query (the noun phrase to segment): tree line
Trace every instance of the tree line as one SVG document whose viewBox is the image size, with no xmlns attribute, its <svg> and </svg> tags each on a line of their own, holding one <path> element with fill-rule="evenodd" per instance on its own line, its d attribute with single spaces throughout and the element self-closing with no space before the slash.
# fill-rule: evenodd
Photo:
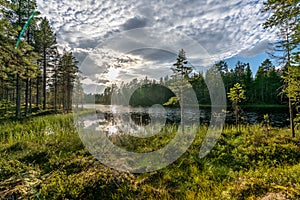
<svg viewBox="0 0 300 200">
<path fill-rule="evenodd" d="M 237 83 L 240 83 L 246 92 L 246 100 L 243 104 L 265 104 L 269 105 L 274 104 L 282 104 L 286 101 L 285 97 L 281 95 L 280 87 L 284 81 L 282 77 L 283 73 L 283 69 L 276 69 L 270 60 L 271 59 L 267 59 L 261 63 L 255 76 L 253 76 L 249 63 L 237 62 L 234 68 L 228 66 L 228 64 L 224 61 L 219 61 L 210 69 L 205 72 L 196 72 L 189 69 L 189 75 L 185 77 L 188 81 L 196 95 L 200 105 L 208 105 L 211 103 L 210 96 L 206 83 L 210 79 L 213 74 L 217 73 L 221 74 L 223 81 L 226 93 L 229 93 L 231 88 Z M 121 95 L 127 94 L 133 88 L 140 88 L 133 94 L 140 99 L 144 99 L 144 101 L 139 101 L 140 105 L 148 105 L 149 98 L 141 98 L 151 96 L 156 97 L 158 92 L 163 97 L 172 97 L 176 94 L 170 95 L 170 89 L 174 92 L 175 85 L 181 85 L 176 78 L 177 77 L 173 75 L 160 78 L 160 80 L 150 80 L 147 76 L 143 79 L 138 79 L 136 78 L 127 83 L 123 83 L 119 86 L 114 84 L 105 88 L 103 93 L 99 94 L 95 94 L 95 103 L 110 104 L 111 94 L 115 93 L 115 98 L 121 98 Z M 170 105 L 176 105 L 178 102 L 173 98 L 170 103 Z M 166 86 L 164 90 L 156 85 L 161 85 Z M 163 98 L 167 101 L 163 102 L 168 104 L 169 98 Z M 138 105 L 137 101 L 132 100 L 134 105 Z M 91 94 L 86 96 L 87 100 Z M 120 93 L 120 97 L 116 96 Z M 188 103 L 188 99 L 186 99 L 186 103 Z"/>
<path fill-rule="evenodd" d="M 10 1 L 4 0 L 0 0 L 0 81 L 0 114 L 5 117 L 14 117 L 19 118 L 31 115 L 31 113 L 51 109 L 56 111 L 61 110 L 68 112 L 72 109 L 72 91 L 79 73 L 76 60 L 72 53 L 65 50 L 61 53 L 59 53 L 56 40 L 56 36 L 46 17 L 40 17 L 35 0 L 16 0 Z M 20 45 L 16 49 L 16 43 L 24 25 L 33 12 L 37 12 L 35 16 L 31 21 L 27 29 L 22 37 Z"/>
</svg>

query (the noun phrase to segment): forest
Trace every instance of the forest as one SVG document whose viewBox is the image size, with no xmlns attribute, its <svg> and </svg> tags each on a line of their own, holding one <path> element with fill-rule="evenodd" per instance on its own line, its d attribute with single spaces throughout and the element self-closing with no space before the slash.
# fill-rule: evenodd
<svg viewBox="0 0 300 200">
<path fill-rule="evenodd" d="M 72 109 L 72 94 L 74 87 L 81 87 L 79 81 L 79 72 L 76 58 L 69 52 L 65 50 L 59 52 L 56 39 L 56 35 L 53 31 L 49 21 L 46 17 L 39 17 L 39 13 L 31 20 L 30 24 L 21 38 L 21 42 L 17 47 L 16 43 L 17 39 L 21 32 L 24 28 L 29 16 L 36 11 L 37 6 L 35 1 L 1 1 L 0 51 L 0 108 L 1 118 L 16 118 L 18 119 L 29 116 L 33 113 L 37 113 L 51 110 L 55 112 L 62 110 L 69 113 Z M 75 82 L 78 85 L 74 86 Z"/>
<path fill-rule="evenodd" d="M 300 0 L 264 0 L 260 12 L 268 16 L 261 25 L 266 32 L 276 30 L 269 58 L 263 61 L 255 73 L 249 63 L 239 61 L 232 67 L 224 60 L 216 61 L 211 68 L 205 71 L 195 71 L 189 63 L 189 52 L 178 48 L 178 54 L 170 68 L 173 73 L 156 80 L 148 77 L 134 78 L 130 81 L 119 84 L 107 84 L 101 94 L 84 93 L 83 77 L 80 71 L 79 59 L 74 56 L 74 51 L 60 47 L 56 31 L 50 18 L 43 17 L 36 0 L 0 0 L 0 199 L 163 199 L 193 200 L 230 199 L 243 200 L 300 199 L 300 24 Z M 184 112 L 185 106 L 191 106 L 193 114 L 198 114 L 194 108 L 212 108 L 212 101 L 207 82 L 213 83 L 217 87 L 220 82 L 215 81 L 217 76 L 221 76 L 224 87 L 226 109 L 221 111 L 226 115 L 231 115 L 235 123 L 214 124 L 204 123 L 188 124 L 188 114 Z M 125 113 L 127 102 L 130 108 L 141 108 L 147 110 L 150 106 L 154 111 L 166 109 L 178 111 L 180 119 L 177 123 L 168 123 L 159 117 L 155 118 L 162 127 L 150 129 L 151 122 L 139 123 L 140 116 L 135 113 Z M 280 120 L 289 122 L 283 126 L 273 126 L 265 107 L 287 113 L 287 117 Z M 263 115 L 260 121 L 241 123 L 242 112 L 245 107 L 250 110 L 262 110 Z M 179 151 L 183 151 L 176 159 L 165 166 L 160 164 Z M 194 91 L 198 103 L 191 100 L 189 91 Z M 166 149 L 158 158 L 147 156 Z M 120 154 L 116 153 L 109 145 L 122 149 Z M 134 127 L 139 136 L 129 134 Z M 150 136 L 145 137 L 143 130 L 150 130 Z M 123 108 L 119 114 L 115 112 L 118 106 Z M 134 155 L 139 155 L 141 159 L 136 162 Z M 108 160 L 101 160 L 101 156 L 108 156 Z M 205 156 L 200 155 L 201 149 L 205 150 Z M 138 123 L 129 124 L 133 121 L 133 115 Z M 158 168 L 153 170 L 154 163 L 158 163 Z M 113 159 L 113 165 L 106 164 Z M 141 21 L 137 18 L 129 22 Z M 107 146 L 101 146 L 103 140 Z M 161 106 L 151 107 L 157 103 Z M 195 117 L 199 123 L 200 116 Z M 128 152 L 132 157 L 126 158 Z M 182 147 L 188 143 L 187 149 Z M 112 3 L 111 7 L 118 5 Z"/>
<path fill-rule="evenodd" d="M 286 105 L 287 99 L 285 95 L 283 95 L 280 89 L 284 82 L 283 76 L 284 72 L 284 68 L 276 69 L 270 60 L 271 59 L 266 59 L 259 67 L 257 72 L 254 77 L 252 70 L 251 72 L 249 63 L 237 62 L 235 67 L 228 67 L 228 64 L 224 61 L 220 61 L 218 62 L 204 74 L 200 72 L 196 73 L 196 72 L 189 74 L 188 79 L 189 82 L 192 86 L 197 96 L 198 101 L 200 105 L 209 105 L 211 101 L 210 100 L 209 92 L 205 82 L 205 79 L 209 78 L 213 73 L 220 73 L 223 81 L 226 93 L 228 93 L 235 83 L 240 83 L 246 91 L 246 99 L 242 104 L 255 105 L 259 104 L 268 105 Z M 110 104 L 110 101 L 112 93 L 126 93 L 126 88 L 132 88 L 147 87 L 151 88 L 151 85 L 162 85 L 169 88 L 175 83 L 171 76 L 161 77 L 159 81 L 155 80 L 150 80 L 146 77 L 140 80 L 136 78 L 128 83 L 122 83 L 119 87 L 115 85 L 105 88 L 102 94 L 94 94 L 95 103 Z M 149 91 L 145 91 L 145 95 L 154 96 L 157 90 L 153 88 L 152 94 L 150 95 Z M 86 102 L 91 101 L 93 94 L 86 94 Z M 158 93 L 164 96 L 164 92 L 159 91 Z M 143 94 L 141 89 L 139 96 Z M 167 103 L 168 99 L 161 104 Z M 147 102 L 143 103 L 147 105 Z M 168 93 L 167 89 L 165 92 Z"/>
</svg>

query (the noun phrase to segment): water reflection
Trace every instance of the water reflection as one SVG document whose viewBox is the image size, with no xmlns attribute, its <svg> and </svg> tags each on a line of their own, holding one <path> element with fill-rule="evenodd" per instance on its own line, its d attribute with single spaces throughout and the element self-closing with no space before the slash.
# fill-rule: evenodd
<svg viewBox="0 0 300 200">
<path fill-rule="evenodd" d="M 133 127 L 126 127 L 125 123 L 122 126 L 122 120 L 129 120 L 134 123 L 134 127 L 137 131 L 141 131 L 145 126 L 149 126 L 151 124 L 158 124 L 161 126 L 168 124 L 174 124 L 179 125 L 181 120 L 180 119 L 180 108 L 164 108 L 159 105 L 148 107 L 129 108 L 124 106 L 118 105 L 88 105 L 88 104 L 84 106 L 87 108 L 95 108 L 97 115 L 97 122 L 99 126 L 98 129 L 104 130 L 108 134 L 115 134 L 118 132 L 123 133 L 127 131 Z M 284 108 L 267 108 L 251 109 L 249 108 L 244 110 L 243 116 L 241 122 L 245 124 L 253 124 L 262 123 L 264 119 L 264 115 L 269 114 L 270 124 L 275 127 L 284 127 L 289 125 L 289 119 L 288 110 Z M 200 108 L 199 113 L 198 119 L 200 124 L 204 124 L 209 125 L 211 118 L 211 108 Z M 235 122 L 234 115 L 230 112 L 222 113 L 213 113 L 213 116 L 216 117 L 216 115 L 226 115 L 226 120 L 224 121 L 228 124 L 234 124 Z M 193 120 L 197 117 L 192 108 L 186 110 L 187 116 L 187 122 L 189 119 Z M 93 122 L 89 121 L 85 121 L 85 126 L 90 126 Z M 154 127 L 150 127 L 153 131 L 158 129 L 154 129 Z"/>
</svg>

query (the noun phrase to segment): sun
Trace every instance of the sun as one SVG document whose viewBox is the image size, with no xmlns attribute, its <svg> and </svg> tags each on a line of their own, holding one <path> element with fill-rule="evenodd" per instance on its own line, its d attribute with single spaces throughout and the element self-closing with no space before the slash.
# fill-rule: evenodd
<svg viewBox="0 0 300 200">
<path fill-rule="evenodd" d="M 107 79 L 111 82 L 117 80 L 118 74 L 119 76 L 119 72 L 120 70 L 116 68 L 110 67 L 108 70 L 108 71 L 105 75 Z"/>
</svg>

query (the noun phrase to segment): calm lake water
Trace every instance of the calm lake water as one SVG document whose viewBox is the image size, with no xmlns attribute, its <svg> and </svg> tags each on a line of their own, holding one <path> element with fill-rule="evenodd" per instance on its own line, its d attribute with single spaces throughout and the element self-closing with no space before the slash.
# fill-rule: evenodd
<svg viewBox="0 0 300 200">
<path fill-rule="evenodd" d="M 140 125 L 147 125 L 151 120 L 150 115 L 153 119 L 153 114 L 151 115 L 153 109 L 140 107 L 138 108 L 130 108 L 118 105 L 111 106 L 111 105 L 87 104 L 83 106 L 86 108 L 93 108 L 100 114 L 108 121 L 113 121 L 114 115 L 113 113 L 127 113 L 133 121 Z M 284 127 L 289 125 L 289 117 L 288 108 L 269 107 L 267 108 L 243 108 L 243 119 L 242 123 L 256 124 L 262 122 L 265 114 L 269 114 L 270 123 L 272 126 L 279 127 Z M 156 118 L 165 120 L 165 123 L 180 123 L 180 108 L 171 108 L 155 107 Z M 200 124 L 209 124 L 211 116 L 211 109 L 207 107 L 199 109 L 199 118 Z M 228 111 L 226 113 L 226 118 L 225 122 L 228 124 L 234 124 L 235 122 L 234 116 L 232 112 Z M 187 111 L 192 118 L 195 118 L 193 109 L 190 109 Z"/>
</svg>

